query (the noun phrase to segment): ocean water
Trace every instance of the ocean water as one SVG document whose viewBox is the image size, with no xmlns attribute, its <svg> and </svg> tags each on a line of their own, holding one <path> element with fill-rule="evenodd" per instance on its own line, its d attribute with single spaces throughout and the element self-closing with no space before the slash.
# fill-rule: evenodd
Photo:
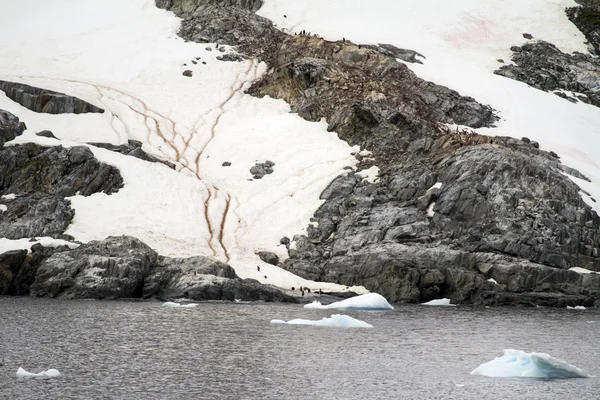
<svg viewBox="0 0 600 400">
<path fill-rule="evenodd" d="M 159 302 L 94 301 L 60 301 L 0 297 L 0 399 L 371 399 L 512 399 L 600 399 L 599 378 L 555 380 L 501 379 L 473 376 L 468 373 L 481 364 L 501 355 L 505 347 L 547 353 L 586 370 L 594 376 L 600 375 L 599 356 L 600 312 L 594 309 L 578 310 L 536 308 L 496 308 L 400 306 L 389 312 L 348 312 L 344 313 L 374 325 L 372 329 L 350 329 L 270 324 L 271 319 L 321 319 L 337 312 L 329 310 L 304 310 L 301 305 L 254 303 L 204 303 L 195 308 L 183 309 L 162 308 Z M 15 377 L 18 366 L 37 373 L 52 367 L 63 374 L 53 379 Z"/>
</svg>

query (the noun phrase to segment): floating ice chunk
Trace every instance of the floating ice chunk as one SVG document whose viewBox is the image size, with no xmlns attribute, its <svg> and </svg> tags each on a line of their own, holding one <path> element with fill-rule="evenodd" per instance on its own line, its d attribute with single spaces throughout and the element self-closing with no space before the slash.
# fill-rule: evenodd
<svg viewBox="0 0 600 400">
<path fill-rule="evenodd" d="M 508 349 L 504 351 L 504 355 L 481 365 L 471 372 L 472 375 L 479 375 L 491 377 L 512 377 L 560 379 L 565 378 L 586 378 L 591 376 L 587 372 L 556 358 L 544 353 L 528 353 L 518 350 Z"/>
<path fill-rule="evenodd" d="M 586 307 L 582 306 L 578 306 L 572 307 L 568 306 L 565 308 L 569 309 L 578 310 L 586 310 Z"/>
<path fill-rule="evenodd" d="M 376 293 L 369 293 L 347 299 L 327 305 L 322 305 L 318 300 L 304 306 L 304 308 L 311 309 L 326 309 L 349 310 L 393 310 L 393 308 L 384 297 Z"/>
<path fill-rule="evenodd" d="M 54 369 L 49 369 L 45 371 L 43 371 L 39 373 L 31 373 L 20 367 L 19 367 L 17 371 L 16 376 L 20 378 L 23 377 L 56 377 L 60 376 L 60 372 L 58 370 Z"/>
<path fill-rule="evenodd" d="M 452 300 L 445 298 L 441 299 L 439 299 L 428 301 L 430 302 L 421 303 L 422 305 L 435 306 L 457 306 L 454 304 L 450 304 L 450 301 Z"/>
<path fill-rule="evenodd" d="M 199 305 L 197 304 L 191 303 L 193 304 L 182 304 L 174 302 L 166 302 L 162 304 L 162 307 L 173 308 L 191 308 L 196 307 Z"/>
<path fill-rule="evenodd" d="M 328 318 L 323 318 L 322 320 L 312 321 L 314 320 L 296 319 L 288 321 L 280 320 L 275 319 L 270 321 L 273 324 L 305 325 L 329 327 L 348 328 L 372 328 L 373 326 L 365 322 L 351 317 L 346 315 L 335 314 Z"/>
</svg>

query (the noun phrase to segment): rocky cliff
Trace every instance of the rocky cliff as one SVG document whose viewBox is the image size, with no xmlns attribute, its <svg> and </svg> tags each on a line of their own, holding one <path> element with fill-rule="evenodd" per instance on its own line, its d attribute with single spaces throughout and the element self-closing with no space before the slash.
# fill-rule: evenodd
<svg viewBox="0 0 600 400">
<path fill-rule="evenodd" d="M 421 302 L 445 296 L 462 303 L 491 304 L 591 305 L 600 298 L 600 280 L 596 274 L 581 275 L 568 269 L 578 267 L 600 271 L 600 218 L 580 197 L 580 188 L 565 175 L 588 179 L 576 171 L 561 164 L 557 154 L 545 152 L 528 139 L 494 138 L 475 134 L 467 128 L 451 129 L 444 124 L 456 124 L 472 128 L 493 125 L 497 118 L 491 108 L 447 88 L 420 79 L 396 58 L 409 53 L 408 62 L 418 61 L 417 52 L 386 45 L 360 46 L 347 41 L 331 42 L 305 32 L 291 36 L 278 31 L 269 20 L 256 16 L 246 2 L 186 2 L 187 8 L 158 1 L 158 5 L 171 10 L 183 19 L 180 35 L 188 40 L 233 45 L 242 56 L 259 58 L 270 66 L 269 72 L 247 93 L 284 99 L 303 117 L 314 122 L 326 117 L 330 129 L 347 142 L 372 152 L 370 157 L 360 156 L 360 169 L 379 167 L 378 181 L 373 182 L 351 172 L 336 179 L 321 196 L 325 202 L 317 212 L 307 234 L 281 240 L 288 245 L 290 257 L 282 266 L 303 277 L 349 285 L 363 285 L 395 301 Z M 550 67 L 531 66 L 539 76 L 534 81 L 553 82 L 540 88 L 576 91 L 594 105 L 595 81 L 581 77 L 589 73 L 590 56 L 576 55 L 554 57 L 569 65 L 563 78 L 541 77 Z M 515 66 L 505 67 L 500 72 L 518 78 L 519 59 L 536 60 L 536 48 L 554 54 L 553 46 L 541 43 L 516 49 Z M 554 62 L 551 57 L 544 57 L 543 63 Z"/>
</svg>

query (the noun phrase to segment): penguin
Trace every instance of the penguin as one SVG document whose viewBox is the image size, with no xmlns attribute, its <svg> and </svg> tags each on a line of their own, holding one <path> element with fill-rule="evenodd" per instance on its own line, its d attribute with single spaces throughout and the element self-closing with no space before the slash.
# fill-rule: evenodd
<svg viewBox="0 0 600 400">
<path fill-rule="evenodd" d="M 260 266 L 257 266 L 257 271 L 261 272 L 260 271 Z"/>
</svg>

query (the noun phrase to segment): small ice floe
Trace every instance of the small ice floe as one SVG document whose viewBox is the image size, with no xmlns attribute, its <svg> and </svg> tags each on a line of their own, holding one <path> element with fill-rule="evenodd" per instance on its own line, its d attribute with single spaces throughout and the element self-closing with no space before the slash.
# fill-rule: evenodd
<svg viewBox="0 0 600 400">
<path fill-rule="evenodd" d="M 59 371 L 55 369 L 49 369 L 45 371 L 43 371 L 39 373 L 31 373 L 20 367 L 19 367 L 17 371 L 16 376 L 20 378 L 25 377 L 47 377 L 51 378 L 60 376 L 61 375 Z"/>
<path fill-rule="evenodd" d="M 328 318 L 324 318 L 321 320 L 312 321 L 314 320 L 296 319 L 288 321 L 274 319 L 270 321 L 273 324 L 303 325 L 326 327 L 349 328 L 372 328 L 373 326 L 365 322 L 346 315 L 335 314 Z"/>
<path fill-rule="evenodd" d="M 450 304 L 450 301 L 452 300 L 445 298 L 441 299 L 439 299 L 428 301 L 430 302 L 421 303 L 422 305 L 433 306 L 457 306 L 454 304 Z"/>
<path fill-rule="evenodd" d="M 586 310 L 586 307 L 582 306 L 576 306 L 574 307 L 568 306 L 565 308 L 575 310 Z"/>
<path fill-rule="evenodd" d="M 587 378 L 591 376 L 585 371 L 556 358 L 544 353 L 528 353 L 518 350 L 508 349 L 504 351 L 504 355 L 481 365 L 471 372 L 472 375 L 479 375 L 491 377 L 512 377 L 553 379 L 578 378 Z"/>
<path fill-rule="evenodd" d="M 199 305 L 194 303 L 188 304 L 182 304 L 174 302 L 166 302 L 162 304 L 162 307 L 173 308 L 193 308 L 198 306 Z"/>
<path fill-rule="evenodd" d="M 318 300 L 304 306 L 304 308 L 311 309 L 325 309 L 348 310 L 393 310 L 393 308 L 384 297 L 376 293 L 369 293 L 361 295 L 327 305 L 322 305 Z"/>
</svg>

